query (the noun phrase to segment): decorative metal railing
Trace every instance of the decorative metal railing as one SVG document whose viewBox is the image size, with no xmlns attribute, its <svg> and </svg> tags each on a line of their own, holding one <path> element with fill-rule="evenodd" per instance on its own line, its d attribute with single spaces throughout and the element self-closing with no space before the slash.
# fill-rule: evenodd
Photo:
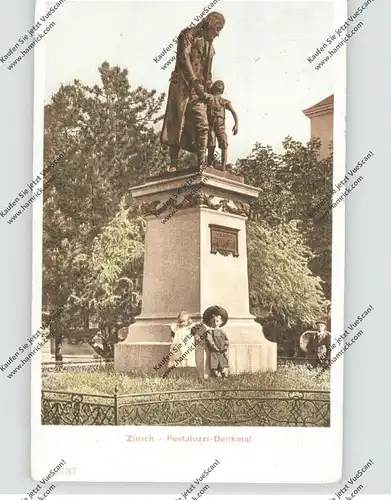
<svg viewBox="0 0 391 500">
<path fill-rule="evenodd" d="M 308 391 L 237 389 L 172 391 L 152 393 L 119 395 L 117 388 L 114 395 L 85 394 L 48 390 L 43 390 L 41 411 L 42 425 L 102 425 L 185 426 L 239 426 L 328 427 L 330 423 L 330 393 L 326 391 Z"/>
</svg>

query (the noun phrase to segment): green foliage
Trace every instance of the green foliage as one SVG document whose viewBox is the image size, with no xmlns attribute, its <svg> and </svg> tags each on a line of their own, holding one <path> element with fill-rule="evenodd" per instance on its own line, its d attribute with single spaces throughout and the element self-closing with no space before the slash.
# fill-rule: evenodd
<svg viewBox="0 0 391 500">
<path fill-rule="evenodd" d="M 319 215 L 329 207 L 332 199 L 332 155 L 326 158 L 319 158 L 320 140 L 311 140 L 305 145 L 288 137 L 283 141 L 283 153 L 276 154 L 271 147 L 257 143 L 248 157 L 237 161 L 235 171 L 244 176 L 247 183 L 261 188 L 260 197 L 251 204 L 251 221 L 248 226 L 248 261 L 251 310 L 260 320 L 266 330 L 270 332 L 272 338 L 288 331 L 292 337 L 306 325 L 311 325 L 315 319 L 325 315 L 331 294 L 331 220 L 319 220 Z"/>
<path fill-rule="evenodd" d="M 252 202 L 251 206 L 252 210 L 252 217 L 258 217 L 272 225 L 280 224 L 292 216 L 294 212 L 295 201 L 289 185 L 286 184 L 286 180 L 284 175 L 284 168 L 283 159 L 280 155 L 276 154 L 270 146 L 263 146 L 259 143 L 256 143 L 252 151 L 248 157 L 238 160 L 235 167 L 238 173 L 244 176 L 246 183 L 263 189 L 258 199 Z"/>
<path fill-rule="evenodd" d="M 273 227 L 259 219 L 249 222 L 248 227 L 248 264 L 251 312 L 257 316 L 263 316 L 269 312 L 281 322 L 289 327 L 295 326 L 299 323 L 311 323 L 325 312 L 326 304 L 321 285 L 321 281 L 318 276 L 314 276 L 308 266 L 308 262 L 313 258 L 313 253 L 305 244 L 296 222 L 292 221 L 281 226 Z"/>
<path fill-rule="evenodd" d="M 270 146 L 266 146 L 256 143 L 250 155 L 246 158 L 238 160 L 235 167 L 236 171 L 245 177 L 245 182 L 255 186 L 259 186 L 262 190 L 258 199 L 252 203 L 252 220 L 260 220 L 273 227 L 285 228 L 290 221 L 296 221 L 298 229 L 304 237 L 304 243 L 310 247 L 313 253 L 308 261 L 308 265 L 315 275 L 320 276 L 322 280 L 322 288 L 327 299 L 331 298 L 331 220 L 326 218 L 319 221 L 320 214 L 324 213 L 331 204 L 332 196 L 332 154 L 325 158 L 319 158 L 320 142 L 317 138 L 310 141 L 305 145 L 288 137 L 283 142 L 284 151 L 280 154 L 275 153 Z"/>
<path fill-rule="evenodd" d="M 134 209 L 126 210 L 132 204 L 128 188 L 143 181 L 155 169 L 154 159 L 161 153 L 154 128 L 164 97 L 141 87 L 131 88 L 126 71 L 103 62 L 100 68 L 101 85 L 87 86 L 76 80 L 71 85 L 62 85 L 45 107 L 45 166 L 61 152 L 66 152 L 65 157 L 45 177 L 43 232 L 43 312 L 49 316 L 62 307 L 62 314 L 52 326 L 52 334 L 60 341 L 62 331 L 72 328 L 83 328 L 87 331 L 94 322 L 104 329 L 110 322 L 117 325 L 136 312 L 140 294 L 143 228 L 141 219 Z"/>
<path fill-rule="evenodd" d="M 143 219 L 134 209 L 125 207 L 125 203 L 123 199 L 119 207 L 119 211 L 109 223 L 93 241 L 89 251 L 81 253 L 76 257 L 74 262 L 80 274 L 87 277 L 86 285 L 82 292 L 79 296 L 74 295 L 70 298 L 81 308 L 89 311 L 91 321 L 100 325 L 109 325 L 115 317 L 118 324 L 130 324 L 132 312 L 139 309 L 141 298 L 140 294 L 143 264 L 145 223 Z"/>
<path fill-rule="evenodd" d="M 332 243 L 332 226 L 331 219 L 320 217 L 332 206 L 332 178 L 333 166 L 331 149 L 329 156 L 319 159 L 320 140 L 310 140 L 306 146 L 288 137 L 284 142 L 285 153 L 284 162 L 286 169 L 285 179 L 295 199 L 296 210 L 295 218 L 299 220 L 306 242 L 314 252 L 314 256 L 310 263 L 311 270 L 322 278 L 325 296 L 331 300 L 331 265 Z"/>
</svg>

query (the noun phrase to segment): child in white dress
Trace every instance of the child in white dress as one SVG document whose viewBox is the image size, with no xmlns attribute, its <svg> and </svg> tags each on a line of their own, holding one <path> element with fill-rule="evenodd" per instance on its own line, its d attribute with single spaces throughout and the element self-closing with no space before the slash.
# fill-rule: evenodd
<svg viewBox="0 0 391 500">
<path fill-rule="evenodd" d="M 168 365 L 170 367 L 180 368 L 191 367 L 196 367 L 194 336 L 191 331 L 192 323 L 191 319 L 186 311 L 179 311 L 177 318 L 177 322 L 171 325 L 171 333 L 173 340 L 170 350 Z"/>
</svg>

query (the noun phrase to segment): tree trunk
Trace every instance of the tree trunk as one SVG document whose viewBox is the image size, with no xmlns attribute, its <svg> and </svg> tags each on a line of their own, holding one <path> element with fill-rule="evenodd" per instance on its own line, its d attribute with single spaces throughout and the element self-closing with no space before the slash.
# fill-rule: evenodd
<svg viewBox="0 0 391 500">
<path fill-rule="evenodd" d="M 57 322 L 56 321 L 50 327 L 51 331 L 51 335 L 53 335 L 55 348 L 55 361 L 60 363 L 61 365 L 63 361 L 62 350 L 62 342 L 63 340 L 62 331 Z"/>
</svg>

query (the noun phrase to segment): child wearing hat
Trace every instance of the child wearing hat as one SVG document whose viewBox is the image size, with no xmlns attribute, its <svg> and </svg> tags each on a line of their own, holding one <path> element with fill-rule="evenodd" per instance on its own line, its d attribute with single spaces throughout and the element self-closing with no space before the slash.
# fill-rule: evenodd
<svg viewBox="0 0 391 500">
<path fill-rule="evenodd" d="M 208 327 L 206 338 L 206 344 L 210 354 L 210 370 L 212 377 L 226 377 L 228 373 L 228 369 L 229 365 L 228 360 L 228 352 L 229 342 L 228 337 L 224 330 L 221 327 L 225 325 L 228 319 L 228 315 L 226 311 L 218 306 L 213 306 L 205 311 L 203 317 L 203 321 Z"/>
</svg>

